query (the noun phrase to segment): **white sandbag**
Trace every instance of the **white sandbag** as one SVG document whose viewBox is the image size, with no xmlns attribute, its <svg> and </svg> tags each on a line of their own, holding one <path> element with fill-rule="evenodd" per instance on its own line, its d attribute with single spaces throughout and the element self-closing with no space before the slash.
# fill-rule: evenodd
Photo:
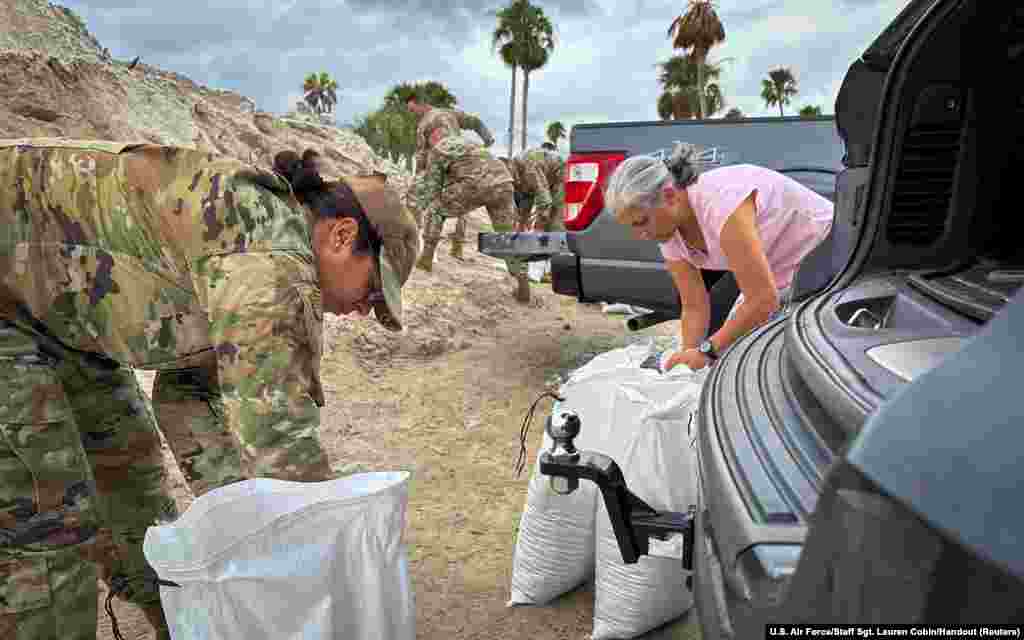
<svg viewBox="0 0 1024 640">
<path fill-rule="evenodd" d="M 520 521 L 514 552 L 511 591 L 509 605 L 544 604 L 592 579 L 594 570 L 594 524 L 596 485 L 588 481 L 581 482 L 577 490 L 567 495 L 555 494 L 550 488 L 550 476 L 541 475 L 536 461 L 531 473 L 526 502 Z M 630 412 L 630 403 L 620 401 L 615 406 L 617 388 L 624 382 L 645 380 L 660 376 L 658 372 L 638 367 L 654 353 L 652 343 L 631 346 L 602 353 L 572 373 L 559 392 L 565 400 L 554 405 L 551 414 L 570 408 L 580 416 L 583 427 L 575 443 L 578 449 L 607 450 L 606 433 L 608 427 Z M 551 449 L 552 442 L 545 432 L 540 450 Z M 542 428 L 539 416 L 532 428 Z M 534 460 L 539 457 L 539 451 L 534 451 Z"/>
<path fill-rule="evenodd" d="M 581 482 L 579 489 L 568 495 L 555 494 L 550 488 L 549 477 L 541 474 L 536 464 L 531 473 L 526 503 L 521 518 L 514 551 L 511 590 L 509 605 L 544 604 L 573 589 L 594 576 L 594 512 L 595 488 L 592 483 Z M 542 447 L 551 448 L 551 439 L 545 433 Z"/>
<path fill-rule="evenodd" d="M 657 510 L 684 511 L 697 502 L 696 457 L 693 449 L 690 418 L 697 405 L 706 370 L 693 372 L 682 365 L 663 375 L 654 383 L 623 385 L 621 393 L 628 394 L 638 406 L 631 421 L 620 422 L 615 428 L 630 434 L 621 454 L 615 458 L 631 491 Z M 603 500 L 598 500 L 596 507 L 595 601 L 592 640 L 628 639 L 641 635 L 686 613 L 693 605 L 693 594 L 684 586 L 687 573 L 682 569 L 680 560 L 641 555 L 637 564 L 624 564 Z"/>
<path fill-rule="evenodd" d="M 160 578 L 177 583 L 180 587 L 161 586 L 161 601 L 174 640 L 295 640 L 311 638 L 344 638 L 354 640 L 415 640 L 415 614 L 403 535 L 408 497 L 408 472 L 389 472 L 358 474 L 333 481 L 306 483 L 261 479 L 243 481 L 203 494 L 173 523 L 147 529 L 144 542 L 144 554 Z"/>
</svg>

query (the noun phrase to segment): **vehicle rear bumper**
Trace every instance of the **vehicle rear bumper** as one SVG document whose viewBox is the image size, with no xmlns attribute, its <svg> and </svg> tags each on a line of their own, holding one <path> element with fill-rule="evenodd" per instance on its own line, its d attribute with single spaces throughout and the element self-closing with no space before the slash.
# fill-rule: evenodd
<svg viewBox="0 0 1024 640">
<path fill-rule="evenodd" d="M 582 298 L 582 284 L 580 280 L 579 259 L 574 253 L 563 253 L 552 256 L 551 261 L 551 272 L 552 290 L 558 294 Z"/>
</svg>

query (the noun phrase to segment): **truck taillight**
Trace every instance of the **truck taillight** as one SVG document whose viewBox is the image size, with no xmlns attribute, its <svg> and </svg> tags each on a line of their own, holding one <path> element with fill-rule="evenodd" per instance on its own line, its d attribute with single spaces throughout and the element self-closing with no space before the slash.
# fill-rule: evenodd
<svg viewBox="0 0 1024 640">
<path fill-rule="evenodd" d="M 586 228 L 594 220 L 604 207 L 603 193 L 607 180 L 617 165 L 625 159 L 625 153 L 581 153 L 571 154 L 567 162 L 565 177 L 565 205 L 564 219 L 566 228 L 571 231 L 578 231 Z"/>
</svg>

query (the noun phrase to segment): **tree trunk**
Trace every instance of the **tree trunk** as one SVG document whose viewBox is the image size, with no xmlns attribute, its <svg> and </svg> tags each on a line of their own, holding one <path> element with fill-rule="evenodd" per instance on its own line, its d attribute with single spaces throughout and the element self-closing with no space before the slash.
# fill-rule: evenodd
<svg viewBox="0 0 1024 640">
<path fill-rule="evenodd" d="M 704 74 L 704 61 L 707 54 L 702 52 L 700 55 L 696 56 L 698 81 L 698 119 L 704 119 L 706 112 L 706 100 Z"/>
<path fill-rule="evenodd" d="M 783 106 L 783 104 L 781 100 L 779 102 L 780 113 L 780 117 L 784 117 Z"/>
<path fill-rule="evenodd" d="M 515 106 L 517 78 L 517 66 L 513 66 L 512 81 L 510 104 L 510 116 L 508 132 L 508 147 L 507 154 L 510 159 L 513 154 L 514 134 Z"/>
<path fill-rule="evenodd" d="M 529 73 L 525 68 L 524 71 L 523 103 L 522 108 L 523 121 L 521 133 L 521 150 L 526 150 L 526 145 L 527 131 L 528 127 L 527 122 L 527 103 L 529 84 Z"/>
</svg>

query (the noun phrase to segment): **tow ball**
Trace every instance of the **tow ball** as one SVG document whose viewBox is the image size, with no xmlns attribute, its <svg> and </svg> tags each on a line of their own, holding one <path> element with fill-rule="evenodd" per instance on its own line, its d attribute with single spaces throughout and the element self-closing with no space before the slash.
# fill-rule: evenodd
<svg viewBox="0 0 1024 640">
<path fill-rule="evenodd" d="M 556 493 L 569 494 L 578 489 L 581 478 L 594 482 L 601 492 L 624 563 L 634 565 L 642 554 L 681 560 L 683 569 L 693 571 L 694 523 L 696 507 L 691 505 L 687 513 L 657 511 L 629 490 L 619 467 L 613 459 L 600 453 L 577 450 L 573 442 L 580 432 L 582 425 L 579 416 L 571 410 L 558 409 L 545 421 L 545 428 L 553 443 L 550 450 L 542 452 L 539 457 L 540 473 L 550 477 L 549 484 Z"/>
</svg>

